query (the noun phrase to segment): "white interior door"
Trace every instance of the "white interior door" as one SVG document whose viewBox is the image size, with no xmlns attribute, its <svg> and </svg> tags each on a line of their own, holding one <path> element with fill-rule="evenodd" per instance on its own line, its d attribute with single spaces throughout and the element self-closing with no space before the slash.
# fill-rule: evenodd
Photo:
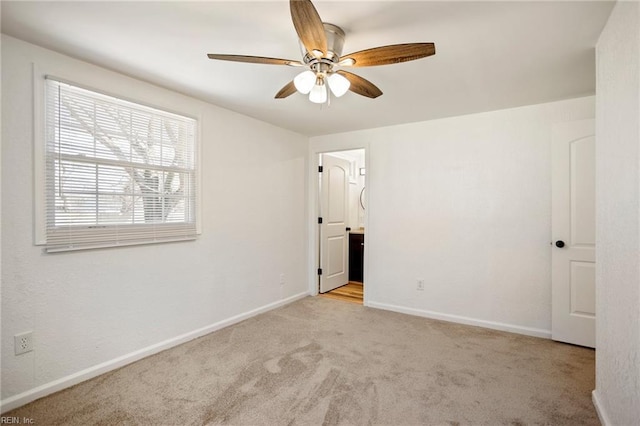
<svg viewBox="0 0 640 426">
<path fill-rule="evenodd" d="M 348 234 L 347 230 L 349 214 L 349 205 L 348 201 L 350 161 L 327 154 L 323 154 L 322 161 L 320 209 L 320 217 L 322 217 L 322 223 L 320 227 L 320 267 L 322 271 L 320 278 L 320 292 L 325 293 L 348 283 Z"/>
<path fill-rule="evenodd" d="M 552 339 L 569 343 L 595 348 L 595 166 L 595 130 L 594 119 L 559 124 L 554 128 L 552 157 Z"/>
</svg>

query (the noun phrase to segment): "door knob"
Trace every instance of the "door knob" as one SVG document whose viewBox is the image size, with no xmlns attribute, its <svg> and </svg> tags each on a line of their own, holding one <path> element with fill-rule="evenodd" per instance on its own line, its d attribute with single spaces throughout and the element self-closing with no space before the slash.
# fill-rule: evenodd
<svg viewBox="0 0 640 426">
<path fill-rule="evenodd" d="M 563 248 L 565 245 L 564 241 L 560 240 L 558 240 L 557 242 L 556 240 L 555 246 L 559 248 Z"/>
</svg>

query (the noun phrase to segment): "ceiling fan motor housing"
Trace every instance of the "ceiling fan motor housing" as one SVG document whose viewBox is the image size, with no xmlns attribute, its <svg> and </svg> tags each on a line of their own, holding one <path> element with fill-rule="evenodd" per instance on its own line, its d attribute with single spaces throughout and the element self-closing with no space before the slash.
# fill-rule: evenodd
<svg viewBox="0 0 640 426">
<path fill-rule="evenodd" d="M 328 23 L 323 23 L 327 46 L 327 53 L 320 58 L 316 57 L 313 52 L 307 52 L 305 47 L 301 41 L 299 41 L 300 48 L 303 56 L 304 63 L 309 64 L 313 61 L 318 61 L 329 60 L 327 61 L 334 64 L 340 61 L 344 44 L 345 36 L 344 31 L 338 26 Z"/>
</svg>

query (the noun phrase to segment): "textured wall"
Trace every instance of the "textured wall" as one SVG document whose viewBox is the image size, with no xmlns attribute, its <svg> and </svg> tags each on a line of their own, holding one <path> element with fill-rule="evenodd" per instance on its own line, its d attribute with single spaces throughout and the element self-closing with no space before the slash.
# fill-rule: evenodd
<svg viewBox="0 0 640 426">
<path fill-rule="evenodd" d="M 366 252 L 368 268 L 365 284 L 368 302 L 374 306 L 540 335 L 549 335 L 551 324 L 550 231 L 551 227 L 551 129 L 554 123 L 594 117 L 594 97 L 571 100 L 432 121 L 312 138 L 312 150 L 335 149 L 340 147 L 368 146 L 367 197 L 369 203 Z M 416 279 L 425 279 L 425 291 L 416 291 Z"/>
<path fill-rule="evenodd" d="M 2 37 L 2 399 L 8 398 L 118 358 L 307 291 L 306 276 L 306 223 L 305 219 L 307 138 L 146 83 L 129 78 L 11 38 Z M 33 93 L 32 62 L 43 72 L 146 103 L 200 117 L 201 131 L 202 201 L 202 234 L 197 241 L 46 255 L 34 245 L 33 212 Z M 35 351 L 19 356 L 13 355 L 13 335 L 29 330 L 34 331 Z M 285 286 L 279 284 L 281 272 L 285 274 Z"/>
<path fill-rule="evenodd" d="M 636 2 L 618 2 L 597 44 L 596 174 L 597 206 L 597 258 L 596 281 L 597 321 L 596 390 L 594 395 L 604 420 L 614 425 L 638 424 L 640 417 L 640 5 Z"/>
</svg>

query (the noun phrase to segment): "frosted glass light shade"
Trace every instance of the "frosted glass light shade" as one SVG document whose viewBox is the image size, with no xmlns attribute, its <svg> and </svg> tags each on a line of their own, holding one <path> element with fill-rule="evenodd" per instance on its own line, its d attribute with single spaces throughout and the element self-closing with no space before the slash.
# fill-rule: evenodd
<svg viewBox="0 0 640 426">
<path fill-rule="evenodd" d="M 321 84 L 314 85 L 309 94 L 309 100 L 314 103 L 323 103 L 327 101 L 327 92 L 326 85 Z"/>
<path fill-rule="evenodd" d="M 297 75 L 294 79 L 294 84 L 296 88 L 299 92 L 303 94 L 307 94 L 311 91 L 314 86 L 316 82 L 316 76 L 314 72 L 307 70 Z"/>
<path fill-rule="evenodd" d="M 335 73 L 328 76 L 328 84 L 332 92 L 336 97 L 340 97 L 346 93 L 349 89 L 350 85 L 350 81 L 340 74 Z"/>
</svg>

